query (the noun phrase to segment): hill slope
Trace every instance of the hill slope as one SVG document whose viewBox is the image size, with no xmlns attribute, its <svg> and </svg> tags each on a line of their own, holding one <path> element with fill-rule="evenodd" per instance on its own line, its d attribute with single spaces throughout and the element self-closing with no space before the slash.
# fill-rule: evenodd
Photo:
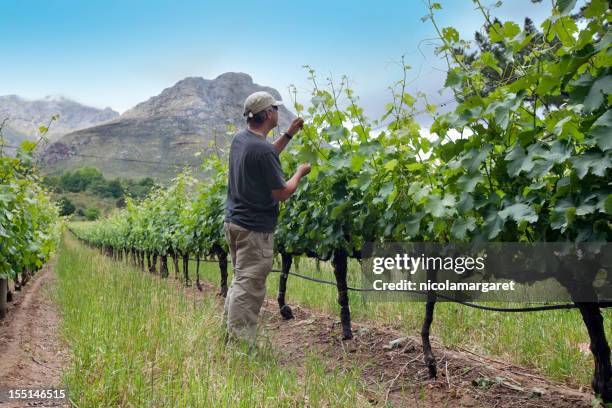
<svg viewBox="0 0 612 408">
<path fill-rule="evenodd" d="M 126 177 L 131 178 L 152 177 L 162 181 L 169 179 L 180 171 L 182 167 L 165 164 L 170 163 L 186 163 L 196 168 L 201 162 L 201 157 L 196 157 L 195 153 L 202 150 L 205 154 L 211 150 L 210 142 L 216 143 L 219 148 L 226 147 L 231 137 L 226 134 L 229 124 L 244 128 L 243 107 L 244 99 L 252 92 L 266 90 L 280 100 L 280 94 L 275 89 L 255 84 L 249 75 L 242 73 L 225 73 L 212 80 L 195 77 L 185 78 L 148 100 L 137 105 L 119 117 L 107 123 L 67 134 L 58 141 L 46 147 L 42 155 L 43 162 L 48 173 L 55 173 L 84 166 L 93 166 L 101 170 L 106 177 Z M 284 131 L 294 116 L 282 106 L 279 117 L 279 128 Z"/>
</svg>

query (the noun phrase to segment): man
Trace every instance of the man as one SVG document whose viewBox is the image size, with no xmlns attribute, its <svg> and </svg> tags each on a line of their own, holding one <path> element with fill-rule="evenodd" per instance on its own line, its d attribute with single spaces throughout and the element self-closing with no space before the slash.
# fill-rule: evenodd
<svg viewBox="0 0 612 408">
<path fill-rule="evenodd" d="M 267 134 L 278 124 L 278 107 L 283 104 L 265 91 L 254 93 L 247 97 L 244 104 L 244 115 L 247 119 L 247 128 L 235 134 L 231 145 L 229 159 L 228 188 L 224 229 L 232 260 L 234 278 L 226 296 L 224 312 L 227 325 L 227 338 L 241 339 L 253 346 L 256 336 L 258 315 L 266 293 L 266 279 L 272 267 L 273 259 L 273 234 L 279 211 L 279 201 L 284 201 L 294 193 L 298 186 L 300 179 L 309 173 L 310 165 L 306 163 L 300 165 L 296 173 L 286 182 L 279 159 L 279 155 L 291 139 L 303 126 L 303 119 L 296 118 L 282 137 L 273 143 L 266 141 Z"/>
</svg>

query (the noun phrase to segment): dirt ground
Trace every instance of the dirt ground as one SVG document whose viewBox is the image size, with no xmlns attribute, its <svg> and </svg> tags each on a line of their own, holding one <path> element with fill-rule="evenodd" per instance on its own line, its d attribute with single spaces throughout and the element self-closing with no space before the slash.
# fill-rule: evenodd
<svg viewBox="0 0 612 408">
<path fill-rule="evenodd" d="M 384 405 L 389 401 L 393 406 L 430 407 L 590 407 L 593 399 L 591 394 L 553 383 L 520 367 L 462 351 L 446 348 L 434 340 L 432 346 L 437 359 L 438 375 L 437 380 L 429 380 L 427 368 L 424 363 L 420 338 L 409 336 L 392 328 L 379 325 L 353 323 L 353 340 L 341 341 L 340 319 L 297 306 L 293 307 L 295 319 L 285 321 L 279 316 L 277 303 L 267 300 L 263 316 L 268 336 L 282 355 L 283 363 L 300 365 L 308 351 L 314 350 L 332 368 L 361 367 L 362 377 L 369 389 L 368 401 L 376 405 Z"/>
<path fill-rule="evenodd" d="M 61 388 L 61 369 L 67 362 L 67 347 L 59 338 L 59 324 L 60 320 L 57 307 L 50 297 L 50 293 L 56 282 L 56 277 L 53 270 L 54 262 L 52 261 L 43 267 L 21 291 L 14 292 L 14 301 L 10 303 L 7 316 L 0 321 L 0 389 L 15 388 Z M 0 402 L 0 407 L 48 407 L 69 406 L 62 402 L 23 402 L 14 403 Z"/>
</svg>

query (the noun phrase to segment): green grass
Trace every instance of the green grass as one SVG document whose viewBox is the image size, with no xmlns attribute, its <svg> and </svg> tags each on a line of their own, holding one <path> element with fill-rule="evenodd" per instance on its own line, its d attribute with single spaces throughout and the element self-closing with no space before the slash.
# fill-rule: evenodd
<svg viewBox="0 0 612 408">
<path fill-rule="evenodd" d="M 593 370 L 593 359 L 591 354 L 580 351 L 578 343 L 589 343 L 589 337 L 578 310 L 568 310 L 522 313 L 505 313 L 484 311 L 446 302 L 436 304 L 432 335 L 447 346 L 467 348 L 472 351 L 519 365 L 530 367 L 550 378 L 576 386 L 582 385 L 589 386 Z M 424 315 L 424 303 L 414 302 L 383 302 L 365 301 L 360 294 L 350 292 L 351 317 L 357 321 L 374 321 L 393 325 L 405 333 L 418 336 Z M 288 280 L 286 300 L 289 305 L 298 303 L 313 309 L 339 315 L 339 307 L 336 300 L 338 292 L 334 286 L 322 285 L 290 276 Z M 299 261 L 299 270 L 306 275 L 334 281 L 333 271 L 329 263 L 322 263 L 318 272 L 314 260 L 306 258 Z M 215 263 L 202 263 L 201 276 L 215 284 L 219 283 L 219 270 Z M 359 264 L 352 260 L 349 269 L 349 286 L 361 287 Z M 267 285 L 268 296 L 275 298 L 278 289 L 279 273 L 271 273 Z M 612 310 L 606 309 L 604 313 L 607 339 L 612 338 Z M 522 304 L 503 303 L 499 306 L 512 307 L 526 306 Z M 195 274 L 195 268 L 191 266 L 191 277 Z M 280 268 L 277 261 L 275 267 Z"/>
<path fill-rule="evenodd" d="M 63 375 L 72 399 L 78 407 L 123 406 L 146 407 L 168 407 L 349 406 L 368 405 L 362 394 L 363 387 L 358 370 L 343 372 L 326 370 L 325 364 L 312 354 L 307 358 L 299 375 L 296 367 L 280 366 L 274 351 L 267 344 L 250 354 L 239 346 L 223 347 L 221 309 L 212 295 L 196 301 L 165 282 L 125 264 L 112 261 L 79 243 L 70 234 L 65 234 L 61 243 L 56 267 L 59 281 L 56 297 L 62 316 L 62 333 L 69 343 L 73 358 Z"/>
</svg>

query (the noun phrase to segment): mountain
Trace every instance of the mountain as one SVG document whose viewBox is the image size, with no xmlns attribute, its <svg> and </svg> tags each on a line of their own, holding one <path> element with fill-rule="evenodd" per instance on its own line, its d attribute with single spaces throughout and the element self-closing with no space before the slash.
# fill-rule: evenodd
<svg viewBox="0 0 612 408">
<path fill-rule="evenodd" d="M 42 153 L 42 161 L 47 173 L 56 173 L 84 166 L 94 166 L 101 170 L 106 177 L 124 177 L 137 178 L 149 176 L 164 182 L 181 171 L 180 166 L 173 166 L 172 163 L 186 163 L 195 167 L 201 164 L 203 157 L 196 157 L 196 152 L 202 151 L 207 154 L 214 150 L 227 147 L 232 135 L 228 133 L 228 125 L 233 125 L 239 129 L 244 127 L 243 104 L 246 97 L 256 91 L 265 90 L 280 100 L 281 96 L 277 90 L 256 84 L 248 74 L 228 72 L 211 80 L 198 77 L 188 77 L 165 89 L 159 94 L 131 108 L 119 117 L 100 125 L 70 133 L 46 147 Z M 294 116 L 284 106 L 279 109 L 279 129 L 286 130 Z"/>
<path fill-rule="evenodd" d="M 9 144 L 16 144 L 25 139 L 34 140 L 39 136 L 39 126 L 49 124 L 52 116 L 59 115 L 59 119 L 51 124 L 47 135 L 50 140 L 58 139 L 62 135 L 102 123 L 118 117 L 119 113 L 109 108 L 99 109 L 84 105 L 63 97 L 48 97 L 38 100 L 28 100 L 16 95 L 0 96 L 0 122 L 7 119 L 2 133 Z"/>
</svg>

